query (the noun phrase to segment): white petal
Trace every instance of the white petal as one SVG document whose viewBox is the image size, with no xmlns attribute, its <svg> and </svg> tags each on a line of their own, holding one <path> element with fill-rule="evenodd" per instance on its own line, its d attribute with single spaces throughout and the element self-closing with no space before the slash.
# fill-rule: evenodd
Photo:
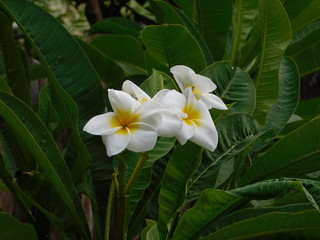
<svg viewBox="0 0 320 240">
<path fill-rule="evenodd" d="M 190 138 L 190 142 L 191 141 L 211 151 L 213 151 L 216 149 L 218 142 L 218 135 L 217 131 L 213 122 L 201 122 L 196 129 L 194 136 Z"/>
<path fill-rule="evenodd" d="M 118 132 L 108 135 L 106 135 L 102 136 L 103 143 L 105 144 L 107 152 L 107 154 L 110 158 L 112 156 L 120 153 L 126 149 L 129 143 L 131 137 L 130 135 L 130 131 L 127 129 L 126 128 L 127 133 L 125 133 L 124 129 Z"/>
<path fill-rule="evenodd" d="M 139 115 L 139 122 L 143 122 L 148 124 L 154 127 L 154 128 L 158 128 L 160 126 L 162 119 L 162 114 L 161 116 L 162 110 L 162 108 L 158 102 L 151 100 L 146 102 L 145 102 L 137 109 L 136 114 Z"/>
<path fill-rule="evenodd" d="M 108 97 L 113 110 L 117 114 L 118 111 L 126 111 L 131 113 L 131 112 L 135 111 L 135 110 L 140 104 L 137 100 L 133 99 L 133 97 L 127 93 L 126 92 L 110 89 L 108 89 Z"/>
<path fill-rule="evenodd" d="M 190 76 L 195 74 L 195 72 L 190 68 L 186 66 L 182 65 L 177 65 L 171 68 L 170 67 L 170 71 L 173 75 L 181 91 L 186 88 L 192 86 L 193 86 L 193 82 Z"/>
<path fill-rule="evenodd" d="M 141 103 L 142 103 L 151 99 L 144 91 L 131 81 L 130 80 L 126 80 L 123 84 L 122 86 L 122 90 L 128 93 L 135 98 Z"/>
<path fill-rule="evenodd" d="M 111 121 L 111 119 L 115 117 L 115 113 L 111 112 L 109 112 L 104 114 L 98 115 L 90 119 L 86 124 L 83 129 L 85 131 L 91 134 L 96 135 L 107 135 L 115 132 L 122 128 L 120 127 L 118 127 L 112 126 Z"/>
<path fill-rule="evenodd" d="M 147 124 L 143 123 L 137 123 L 135 124 L 134 125 L 134 129 L 135 130 L 131 131 L 131 136 L 130 141 L 127 147 L 127 149 L 128 149 L 135 152 L 143 152 L 151 150 L 155 146 L 157 139 L 157 130 L 151 126 Z"/>
<path fill-rule="evenodd" d="M 227 107 L 221 99 L 217 96 L 213 94 L 201 94 L 197 95 L 206 105 L 208 109 L 214 108 L 222 110 L 226 110 L 228 109 Z"/>
<path fill-rule="evenodd" d="M 190 76 L 194 85 L 194 91 L 201 93 L 206 93 L 214 91 L 217 87 L 211 80 L 210 78 L 198 74 L 194 74 Z"/>
<path fill-rule="evenodd" d="M 182 120 L 180 116 L 175 112 L 170 110 L 163 110 L 162 113 L 162 121 L 160 126 L 158 129 L 158 135 L 164 137 L 173 137 L 177 135 L 180 131 L 182 127 Z"/>
<path fill-rule="evenodd" d="M 183 109 L 186 103 L 186 99 L 185 96 L 175 90 L 172 90 L 164 89 L 160 91 L 153 97 L 153 101 L 154 100 L 160 103 L 161 106 L 165 109 L 169 109 L 173 110 L 177 112 L 181 112 Z"/>
<path fill-rule="evenodd" d="M 191 138 L 195 133 L 196 126 L 195 123 L 191 122 L 190 124 L 183 122 L 182 128 L 181 129 L 178 135 L 176 136 L 178 141 L 179 141 L 181 145 L 185 144 L 187 140 Z"/>
</svg>

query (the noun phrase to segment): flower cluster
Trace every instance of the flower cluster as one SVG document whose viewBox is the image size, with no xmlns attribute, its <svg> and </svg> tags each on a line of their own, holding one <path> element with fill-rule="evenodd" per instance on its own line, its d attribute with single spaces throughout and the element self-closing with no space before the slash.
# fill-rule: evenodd
<svg viewBox="0 0 320 240">
<path fill-rule="evenodd" d="M 108 156 L 116 155 L 126 149 L 137 152 L 142 152 L 151 150 L 156 143 L 158 136 L 167 137 L 176 137 L 180 144 L 184 144 L 189 140 L 211 151 L 216 148 L 218 140 L 217 132 L 213 121 L 209 112 L 209 108 L 215 108 L 223 110 L 228 109 L 221 99 L 210 92 L 216 89 L 216 85 L 208 78 L 198 74 L 188 67 L 180 65 L 176 65 L 170 69 L 182 93 L 175 90 L 162 89 L 152 98 L 131 81 L 127 80 L 122 84 L 122 91 L 110 89 L 108 91 L 108 97 L 111 105 L 114 112 L 109 112 L 93 117 L 84 127 L 84 131 L 94 135 L 101 135 L 107 151 Z"/>
</svg>

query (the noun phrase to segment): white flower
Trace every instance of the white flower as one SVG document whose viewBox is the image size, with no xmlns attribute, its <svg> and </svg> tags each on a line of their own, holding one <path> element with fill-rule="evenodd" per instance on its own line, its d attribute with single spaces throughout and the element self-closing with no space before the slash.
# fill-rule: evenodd
<svg viewBox="0 0 320 240">
<path fill-rule="evenodd" d="M 162 120 L 161 124 L 158 128 L 158 135 L 164 137 L 173 137 L 177 135 L 179 133 L 182 126 L 182 122 L 180 117 L 176 112 L 166 108 L 162 107 L 162 111 L 161 112 L 162 116 Z M 131 81 L 130 80 L 126 80 L 123 84 L 122 86 L 122 90 L 130 94 L 134 99 L 138 100 L 141 104 L 152 99 L 144 91 Z M 161 96 L 161 91 L 156 94 L 156 95 L 153 99 L 161 104 L 161 102 L 157 100 Z M 170 99 L 170 101 L 174 101 L 176 99 Z"/>
<path fill-rule="evenodd" d="M 105 144 L 108 156 L 116 155 L 126 149 L 137 152 L 143 152 L 151 150 L 154 146 L 157 140 L 158 135 L 157 130 L 161 123 L 162 118 L 161 113 L 162 109 L 158 103 L 152 100 L 146 102 L 142 104 L 135 100 L 126 92 L 109 89 L 108 91 L 108 95 L 110 103 L 114 112 L 110 112 L 96 116 L 89 120 L 87 124 L 85 125 L 83 130 L 94 135 L 102 135 L 103 144 Z"/>
<path fill-rule="evenodd" d="M 192 92 L 195 94 L 196 98 L 201 100 L 204 102 L 208 109 L 213 108 L 224 110 L 228 108 L 219 97 L 209 92 L 214 91 L 217 87 L 210 79 L 204 76 L 197 74 L 190 68 L 186 66 L 182 65 L 176 65 L 169 70 L 173 75 L 179 87 L 182 91 L 190 86 L 192 88 Z"/>
<path fill-rule="evenodd" d="M 179 115 L 182 122 L 182 128 L 176 136 L 178 140 L 181 144 L 185 144 L 187 140 L 189 140 L 211 151 L 215 150 L 218 142 L 218 135 L 214 123 L 208 110 L 206 106 L 202 101 L 198 101 L 192 92 L 191 87 L 184 89 L 182 94 L 174 90 L 169 90 L 165 89 L 160 91 L 153 99 L 157 101 L 165 108 L 175 112 Z"/>
</svg>

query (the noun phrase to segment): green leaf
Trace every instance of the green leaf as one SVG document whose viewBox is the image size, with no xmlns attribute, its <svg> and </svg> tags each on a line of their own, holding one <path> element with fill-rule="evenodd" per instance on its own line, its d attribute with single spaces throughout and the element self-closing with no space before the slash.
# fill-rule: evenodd
<svg viewBox="0 0 320 240">
<path fill-rule="evenodd" d="M 31 98 L 29 82 L 28 76 L 22 58 L 21 52 L 17 45 L 18 43 L 13 39 L 13 35 L 12 22 L 6 14 L 0 10 L 0 28 L 2 32 L 0 36 L 0 47 L 3 57 L 6 73 L 6 77 L 8 84 L 11 87 L 13 94 L 22 100 L 29 105 L 31 104 Z"/>
<path fill-rule="evenodd" d="M 210 78 L 217 86 L 217 90 L 218 94 L 222 99 L 225 103 L 229 103 L 236 102 L 236 103 L 228 112 L 241 112 L 250 114 L 254 111 L 256 99 L 255 98 L 255 89 L 252 80 L 249 75 L 238 67 L 236 67 L 227 62 L 217 62 L 204 69 L 201 74 Z"/>
<path fill-rule="evenodd" d="M 15 240 L 19 239 L 30 240 L 37 240 L 38 238 L 36 233 L 32 225 L 20 222 L 11 215 L 7 213 L 1 212 L 0 213 L 0 239 L 9 240 Z"/>
<path fill-rule="evenodd" d="M 175 81 L 170 77 L 166 74 L 160 71 L 153 69 L 153 72 L 151 76 L 143 82 L 140 86 L 150 97 L 152 97 L 162 89 L 164 88 L 167 89 L 177 89 L 177 87 Z"/>
<path fill-rule="evenodd" d="M 302 1 L 298 0 L 290 0 L 292 1 L 287 1 L 284 3 L 284 7 L 287 13 L 290 20 L 291 27 L 293 32 L 295 32 L 316 20 L 320 18 L 319 14 L 320 8 L 320 2 L 316 0 L 306 0 Z"/>
<path fill-rule="evenodd" d="M 219 139 L 217 149 L 213 152 L 207 152 L 208 158 L 203 158 L 201 163 L 199 167 L 193 177 L 191 183 L 189 187 L 193 193 L 200 193 L 203 189 L 213 187 L 215 184 L 213 174 L 215 174 L 214 170 L 219 167 L 222 162 L 225 162 L 233 157 L 237 154 L 245 149 L 253 143 L 260 135 L 257 125 L 253 119 L 250 115 L 242 114 L 233 114 L 225 116 L 218 124 L 217 128 Z"/>
<path fill-rule="evenodd" d="M 0 77 L 0 91 L 4 91 L 8 93 L 12 94 L 12 91 L 7 82 L 4 78 Z"/>
<path fill-rule="evenodd" d="M 135 68 L 142 73 L 145 73 L 144 51 L 140 42 L 135 38 L 131 36 L 123 35 L 105 35 L 96 38 L 90 43 L 97 48 L 103 53 L 110 58 L 120 63 L 128 65 Z"/>
<path fill-rule="evenodd" d="M 299 73 L 296 65 L 294 61 L 287 57 L 284 57 L 281 63 L 280 70 L 280 78 L 279 95 L 277 101 L 271 109 L 267 115 L 266 122 L 264 129 L 269 129 L 273 128 L 278 132 L 284 127 L 295 110 L 299 101 L 300 91 L 299 92 L 300 86 L 300 82 Z"/>
<path fill-rule="evenodd" d="M 201 160 L 202 148 L 192 142 L 188 142 L 182 146 L 179 145 L 171 156 L 167 165 L 161 186 L 159 197 L 159 210 L 158 227 L 159 235 L 160 239 L 165 239 L 168 232 L 167 225 L 172 219 L 182 204 L 184 200 L 186 193 L 186 187 L 189 180 L 197 168 Z"/>
<path fill-rule="evenodd" d="M 52 83 L 58 82 L 72 98 L 77 103 L 79 114 L 78 128 L 81 130 L 86 122 L 94 116 L 102 113 L 105 107 L 103 90 L 100 81 L 99 77 L 83 51 L 77 42 L 59 22 L 48 13 L 29 1 L 11 0 L 1 0 L 0 5 L 15 21 L 19 26 L 39 57 L 42 63 L 48 71 L 49 78 Z M 93 136 L 88 134 L 83 134 L 82 137 L 93 159 L 91 170 L 98 202 L 101 210 L 101 216 L 103 220 L 105 214 L 104 207 L 106 204 L 105 197 L 108 191 L 107 187 L 107 180 L 111 178 L 112 164 L 106 157 L 105 148 L 100 137 Z"/>
<path fill-rule="evenodd" d="M 149 26 L 145 27 L 142 33 L 142 41 L 146 48 L 146 61 L 148 72 L 152 73 L 152 68 L 169 74 L 169 68 L 170 68 L 176 65 L 185 65 L 191 68 L 196 72 L 199 72 L 206 67 L 205 60 L 201 48 L 196 40 L 185 27 L 179 25 L 171 24 L 173 25 Z"/>
<path fill-rule="evenodd" d="M 152 220 L 146 219 L 146 225 L 147 223 L 146 229 L 145 227 L 141 233 L 140 239 L 143 240 L 159 240 L 158 232 L 156 222 Z"/>
<path fill-rule="evenodd" d="M 48 177 L 49 180 L 65 203 L 67 207 L 68 213 L 72 218 L 79 232 L 86 239 L 90 239 L 90 234 L 84 214 L 82 210 L 81 203 L 72 181 L 71 175 L 61 154 L 50 134 L 50 133 L 37 116 L 32 112 L 33 111 L 16 98 L 1 91 L 0 96 L 0 114 L 2 117 L 11 128 L 13 132 L 21 137 L 20 139 L 37 162 L 42 170 Z"/>
<path fill-rule="evenodd" d="M 320 142 L 318 141 L 320 132 L 320 115 L 306 124 L 287 135 L 277 142 L 267 151 L 255 160 L 254 164 L 251 166 L 241 179 L 241 185 L 244 185 L 265 179 L 281 177 L 292 177 L 299 176 L 305 173 L 315 171 L 320 169 L 320 164 L 315 160 L 319 158 L 320 154 Z"/>
<path fill-rule="evenodd" d="M 233 8 L 235 12 L 232 17 L 232 31 L 231 29 L 232 42 L 231 46 L 228 48 L 232 49 L 230 56 L 230 60 L 233 64 L 238 62 L 240 55 L 240 49 L 244 46 L 249 34 L 252 29 L 255 19 L 258 13 L 258 1 L 235 0 Z"/>
<path fill-rule="evenodd" d="M 305 27 L 293 35 L 293 39 L 286 52 L 297 64 L 299 69 L 300 75 L 303 76 L 314 72 L 320 69 L 320 59 L 319 55 L 314 53 L 319 52 L 320 46 L 320 41 L 318 37 L 320 33 L 320 21 L 318 21 Z"/>
<path fill-rule="evenodd" d="M 210 50 L 214 59 L 217 60 L 221 60 L 225 52 L 225 48 L 227 43 L 227 35 L 231 25 L 232 15 L 232 0 L 226 0 L 222 1 L 216 0 L 195 0 L 195 13 L 194 20 L 197 25 L 200 33 L 204 39 Z"/>
<path fill-rule="evenodd" d="M 140 35 L 140 31 L 142 30 L 142 26 L 135 22 L 123 17 L 109 17 L 101 21 L 96 23 L 92 25 L 90 29 L 89 34 L 93 35 L 94 34 L 120 34 L 129 35 L 136 38 Z"/>
<path fill-rule="evenodd" d="M 266 119 L 266 115 L 272 107 L 278 98 L 279 80 L 279 72 L 280 66 L 284 52 L 288 45 L 291 39 L 291 30 L 289 20 L 284 9 L 279 0 L 263 0 L 259 2 L 259 8 L 261 19 L 261 42 L 262 46 L 261 59 L 259 64 L 259 68 L 255 82 L 257 93 L 257 99 L 256 108 L 254 114 L 260 125 L 264 125 Z"/>
<path fill-rule="evenodd" d="M 227 212 L 236 207 L 241 202 L 242 198 L 241 196 L 220 190 L 214 189 L 205 189 L 201 194 L 199 198 L 193 207 L 185 212 L 179 222 L 174 232 L 172 240 L 197 239 L 204 230 L 210 225 L 222 216 Z"/>
<path fill-rule="evenodd" d="M 79 39 L 77 39 L 78 42 L 88 57 L 95 68 L 96 71 L 99 75 L 101 80 L 108 84 L 109 86 L 113 84 L 113 83 L 122 79 L 125 77 L 124 71 L 122 69 L 117 63 L 107 56 L 105 55 L 95 47 L 91 44 L 86 43 L 86 42 Z"/>
<path fill-rule="evenodd" d="M 220 230 L 203 239 L 206 240 L 244 239 L 260 238 L 275 239 L 316 239 L 320 237 L 319 233 L 320 228 L 318 223 L 320 220 L 320 216 L 317 210 L 308 210 L 306 211 L 291 213 L 270 213 L 257 217 L 235 223 Z"/>
<path fill-rule="evenodd" d="M 210 51 L 207 45 L 202 37 L 199 32 L 193 24 L 193 22 L 188 18 L 177 8 L 164 1 L 155 1 L 156 7 L 155 12 L 156 10 L 158 14 L 162 13 L 160 20 L 157 20 L 162 23 L 173 24 L 177 24 L 184 25 L 193 36 L 198 42 L 203 52 L 206 62 L 207 66 L 213 63 L 213 59 Z"/>
</svg>

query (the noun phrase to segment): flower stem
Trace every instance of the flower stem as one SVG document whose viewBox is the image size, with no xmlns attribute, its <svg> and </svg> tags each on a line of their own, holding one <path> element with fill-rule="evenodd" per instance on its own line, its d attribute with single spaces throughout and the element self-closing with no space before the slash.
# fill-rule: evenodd
<svg viewBox="0 0 320 240">
<path fill-rule="evenodd" d="M 126 207 L 126 194 L 125 190 L 126 184 L 126 179 L 125 175 L 126 167 L 124 153 L 118 155 L 118 178 L 119 188 L 117 206 L 117 240 L 125 240 L 125 227 Z"/>
<path fill-rule="evenodd" d="M 114 200 L 114 198 L 116 187 L 117 181 L 115 172 L 112 176 L 112 180 L 109 191 L 107 206 L 106 214 L 105 227 L 105 240 L 109 240 L 111 238 L 109 238 L 111 223 L 112 212 Z"/>
<path fill-rule="evenodd" d="M 148 152 L 142 152 L 137 164 L 131 176 L 125 189 L 125 193 L 128 194 L 129 194 L 138 176 L 146 161 L 149 157 L 147 153 Z"/>
</svg>

